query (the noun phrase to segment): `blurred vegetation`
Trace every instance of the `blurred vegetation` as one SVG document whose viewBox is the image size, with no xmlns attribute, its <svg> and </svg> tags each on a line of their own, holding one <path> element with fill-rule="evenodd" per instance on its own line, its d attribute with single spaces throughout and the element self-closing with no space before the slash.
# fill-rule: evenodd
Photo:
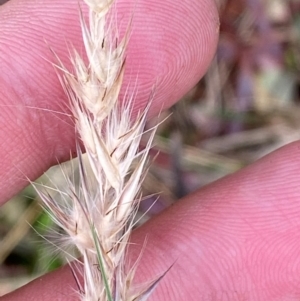
<svg viewBox="0 0 300 301">
<path fill-rule="evenodd" d="M 144 192 L 154 196 L 145 200 L 141 206 L 141 212 L 148 212 L 142 217 L 143 221 L 159 212 L 185 195 L 219 178 L 238 170 L 281 146 L 300 138 L 300 113 L 299 100 L 300 84 L 299 80 L 300 58 L 300 0 L 218 0 L 221 23 L 218 50 L 209 70 L 204 78 L 177 104 L 167 112 L 163 112 L 159 118 L 162 120 L 171 115 L 159 128 L 153 150 L 153 155 L 159 153 L 144 184 Z M 1 241 L 0 256 L 0 295 L 11 290 L 44 272 L 52 270 L 64 262 L 58 254 L 54 256 L 53 249 L 40 236 L 48 236 L 49 229 L 54 227 L 48 217 L 39 207 L 37 198 L 32 188 L 28 187 L 19 195 L 2 207 L 0 213 L 0 237 Z M 50 178 L 55 178 L 56 169 L 52 169 Z M 148 128 L 153 124 L 150 120 Z"/>
</svg>

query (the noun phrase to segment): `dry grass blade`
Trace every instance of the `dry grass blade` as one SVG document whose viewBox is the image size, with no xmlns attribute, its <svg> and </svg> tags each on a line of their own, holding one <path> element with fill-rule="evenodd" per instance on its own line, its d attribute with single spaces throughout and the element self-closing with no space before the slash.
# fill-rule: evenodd
<svg viewBox="0 0 300 301">
<path fill-rule="evenodd" d="M 19 221 L 8 233 L 1 242 L 0 257 L 0 264 L 2 263 L 14 248 L 25 235 L 25 233 L 29 231 L 31 223 L 32 224 L 37 218 L 39 214 L 40 216 L 41 211 L 40 206 L 39 206 L 37 201 L 35 200 L 25 211 L 19 219 Z"/>
<path fill-rule="evenodd" d="M 84 281 L 79 293 L 82 300 L 91 301 L 138 300 L 140 294 L 143 301 L 153 288 L 153 282 L 150 288 L 138 293 L 133 287 L 134 269 L 126 273 L 126 263 L 125 252 L 134 222 L 134 218 L 140 198 L 139 193 L 141 182 L 144 176 L 147 157 L 154 135 L 154 129 L 144 150 L 139 150 L 140 143 L 149 106 L 137 116 L 136 121 L 131 121 L 131 107 L 132 99 L 122 100 L 122 105 L 118 105 L 118 99 L 124 73 L 125 51 L 128 39 L 128 31 L 121 40 L 117 35 L 111 19 L 107 25 L 106 15 L 114 1 L 85 0 L 90 10 L 88 24 L 81 13 L 81 24 L 83 39 L 88 60 L 87 65 L 75 49 L 72 61 L 74 72 L 70 72 L 60 61 L 58 68 L 62 73 L 60 79 L 69 98 L 78 136 L 82 142 L 86 152 L 84 157 L 77 141 L 77 151 L 79 166 L 79 187 L 70 179 L 66 177 L 66 189 L 60 192 L 62 200 L 61 204 L 45 192 L 39 192 L 46 210 L 51 214 L 53 219 L 66 233 L 63 239 L 64 244 L 75 246 L 79 251 L 82 258 L 83 271 Z M 81 268 L 75 268 L 74 273 Z"/>
</svg>

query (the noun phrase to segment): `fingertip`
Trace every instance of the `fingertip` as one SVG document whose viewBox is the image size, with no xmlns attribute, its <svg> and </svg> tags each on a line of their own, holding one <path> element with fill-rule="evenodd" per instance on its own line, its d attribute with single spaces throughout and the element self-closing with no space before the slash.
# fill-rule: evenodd
<svg viewBox="0 0 300 301">
<path fill-rule="evenodd" d="M 145 105 L 149 98 L 149 91 L 154 90 L 154 96 L 153 111 L 158 112 L 164 108 L 168 108 L 177 101 L 190 89 L 196 84 L 206 71 L 214 55 L 218 39 L 218 33 L 219 23 L 217 10 L 213 1 L 181 1 L 180 3 L 172 1 L 160 1 L 153 0 L 149 1 L 138 1 L 136 10 L 138 10 L 134 17 L 133 32 L 129 45 L 127 63 L 127 76 L 124 83 L 129 84 L 129 79 L 138 78 L 138 97 L 139 103 Z M 119 5 L 129 6 L 128 1 L 124 0 Z"/>
<path fill-rule="evenodd" d="M 11 165 L 12 159 L 24 175 L 33 179 L 39 176 L 41 172 L 57 162 L 68 159 L 70 149 L 74 149 L 74 131 L 67 117 L 49 113 L 65 110 L 67 101 L 53 68 L 45 59 L 52 61 L 53 59 L 45 41 L 51 46 L 63 61 L 68 61 L 68 42 L 83 52 L 82 40 L 80 36 L 78 9 L 78 2 L 57 0 L 37 1 L 33 0 L 23 1 L 14 0 L 1 8 L 0 28 L 1 32 L 0 51 L 0 63 L 4 70 L 0 75 L 0 100 L 2 106 L 15 106 L 23 109 L 13 110 L 7 114 L 1 113 L 0 126 L 2 130 L 0 138 L 9 137 L 0 152 L 0 158 L 8 158 L 2 162 L 0 200 L 4 201 L 25 185 L 21 174 Z M 187 92 L 200 78 L 206 70 L 214 53 L 218 36 L 217 32 L 218 24 L 217 11 L 213 0 L 187 0 L 178 2 L 170 1 L 142 0 L 136 1 L 118 0 L 117 5 L 119 23 L 125 28 L 134 10 L 134 19 L 128 51 L 126 73 L 123 91 L 136 91 L 135 111 L 144 108 L 154 90 L 154 96 L 151 108 L 152 116 L 163 109 L 169 107 Z M 11 175 L 8 179 L 7 174 Z"/>
</svg>

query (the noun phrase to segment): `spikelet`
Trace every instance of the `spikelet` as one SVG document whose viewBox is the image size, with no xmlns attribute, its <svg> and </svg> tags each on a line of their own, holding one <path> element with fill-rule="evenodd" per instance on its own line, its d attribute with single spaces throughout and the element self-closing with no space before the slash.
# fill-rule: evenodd
<svg viewBox="0 0 300 301">
<path fill-rule="evenodd" d="M 71 179 L 67 179 L 67 184 L 64 191 L 60 191 L 62 202 L 59 202 L 46 192 L 39 191 L 44 206 L 51 215 L 56 224 L 64 230 L 65 234 L 63 239 L 65 244 L 72 245 L 78 249 L 82 258 L 79 264 L 83 266 L 83 284 L 78 280 L 79 292 L 81 300 L 90 301 L 109 301 L 116 300 L 121 301 L 146 300 L 156 284 L 158 280 L 148 283 L 146 287 L 140 291 L 136 291 L 133 287 L 134 268 L 126 273 L 125 265 L 126 261 L 126 251 L 140 197 L 139 192 L 141 182 L 144 176 L 148 153 L 154 134 L 154 130 L 145 149 L 140 151 L 139 146 L 145 122 L 148 107 L 136 117 L 135 122 L 131 120 L 131 108 L 132 98 L 118 103 L 119 94 L 122 83 L 124 72 L 125 52 L 128 40 L 128 31 L 120 41 L 113 24 L 112 18 L 107 25 L 107 14 L 113 4 L 113 0 L 84 0 L 89 8 L 89 22 L 88 25 L 81 13 L 80 19 L 84 44 L 88 60 L 88 65 L 75 50 L 71 60 L 75 72 L 71 72 L 60 62 L 59 68 L 62 72 L 61 81 L 70 101 L 70 105 L 75 122 L 76 131 L 80 141 L 77 142 L 77 153 L 79 165 L 79 189 Z M 72 268 L 76 279 L 82 278 L 76 276 L 81 268 Z M 86 152 L 86 158 L 82 153 L 80 146 L 82 142 Z"/>
</svg>

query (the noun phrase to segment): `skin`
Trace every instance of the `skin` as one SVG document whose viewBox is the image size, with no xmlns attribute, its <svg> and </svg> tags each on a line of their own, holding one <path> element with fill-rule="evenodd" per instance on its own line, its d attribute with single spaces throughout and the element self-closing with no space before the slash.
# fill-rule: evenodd
<svg viewBox="0 0 300 301">
<path fill-rule="evenodd" d="M 254 300 L 299 300 L 300 296 L 300 204 L 299 170 L 300 166 L 300 142 L 295 142 L 269 155 L 250 166 L 194 193 L 150 221 L 134 233 L 130 256 L 136 259 L 147 235 L 147 242 L 137 273 L 137 282 L 156 278 L 172 266 L 150 299 L 155 300 Z M 46 45 L 45 40 L 63 60 L 67 61 L 66 40 L 80 50 L 82 43 L 79 37 L 77 1 L 64 0 L 13 0 L 0 8 L 0 105 L 0 145 L 0 203 L 4 202 L 26 185 L 25 175 L 33 180 L 58 161 L 66 160 L 74 149 L 73 127 L 68 116 L 48 111 L 66 112 L 66 99 L 51 65 L 47 61 L 53 61 L 53 57 Z M 155 84 L 155 94 L 151 114 L 155 115 L 162 109 L 170 106 L 194 85 L 205 72 L 215 51 L 218 35 L 218 25 L 217 12 L 213 1 L 206 0 L 162 1 L 151 0 L 127 1 L 119 0 L 117 9 L 122 33 L 134 8 L 134 22 L 128 53 L 125 88 L 134 77 L 137 91 L 137 96 L 134 104 L 135 112 L 145 105 Z M 71 272 L 67 267 L 43 277 L 15 292 L 0 298 L 1 301 L 32 300 L 77 300 L 73 291 L 76 287 Z"/>
</svg>

